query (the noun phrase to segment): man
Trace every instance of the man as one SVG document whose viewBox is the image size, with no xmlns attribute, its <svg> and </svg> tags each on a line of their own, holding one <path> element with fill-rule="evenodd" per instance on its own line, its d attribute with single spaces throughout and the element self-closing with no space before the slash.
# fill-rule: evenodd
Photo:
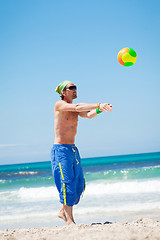
<svg viewBox="0 0 160 240">
<path fill-rule="evenodd" d="M 60 201 L 63 205 L 58 215 L 58 217 L 62 219 L 69 225 L 75 223 L 73 216 L 73 205 L 77 204 L 83 191 L 85 187 L 85 182 L 84 178 L 81 164 L 80 157 L 78 150 L 74 143 L 77 130 L 78 116 L 91 119 L 95 117 L 103 111 L 112 111 L 112 105 L 107 103 L 90 104 L 86 103 L 73 104 L 73 99 L 77 99 L 77 88 L 72 82 L 68 81 L 64 81 L 57 86 L 56 90 L 61 96 L 61 100 L 55 103 L 54 112 L 55 121 L 54 125 L 55 133 L 55 139 L 53 147 L 51 152 L 51 156 L 52 170 L 56 186 L 59 192 Z"/>
</svg>

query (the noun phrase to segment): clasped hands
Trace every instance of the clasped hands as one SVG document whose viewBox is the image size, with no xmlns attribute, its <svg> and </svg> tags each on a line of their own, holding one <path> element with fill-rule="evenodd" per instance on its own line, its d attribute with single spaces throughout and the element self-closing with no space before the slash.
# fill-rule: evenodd
<svg viewBox="0 0 160 240">
<path fill-rule="evenodd" d="M 100 103 L 99 106 L 99 111 L 103 111 L 108 112 L 106 111 L 111 112 L 113 107 L 112 104 L 106 103 Z"/>
</svg>

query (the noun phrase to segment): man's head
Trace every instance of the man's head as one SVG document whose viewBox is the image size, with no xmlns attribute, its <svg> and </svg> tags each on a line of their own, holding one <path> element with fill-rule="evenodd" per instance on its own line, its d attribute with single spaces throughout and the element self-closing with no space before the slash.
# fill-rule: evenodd
<svg viewBox="0 0 160 240">
<path fill-rule="evenodd" d="M 62 101 L 65 98 L 69 100 L 73 100 L 73 99 L 77 98 L 77 90 L 76 92 L 77 88 L 76 87 L 72 82 L 68 81 L 64 81 L 58 85 L 55 91 L 59 93 L 61 96 Z"/>
</svg>

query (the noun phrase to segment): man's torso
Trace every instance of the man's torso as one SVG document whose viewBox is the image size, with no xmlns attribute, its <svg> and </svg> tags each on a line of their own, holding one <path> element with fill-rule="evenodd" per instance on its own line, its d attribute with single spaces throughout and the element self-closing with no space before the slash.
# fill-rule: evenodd
<svg viewBox="0 0 160 240">
<path fill-rule="evenodd" d="M 74 144 L 76 132 L 77 132 L 78 118 L 78 114 L 77 112 L 63 111 L 59 111 L 55 110 L 54 112 L 55 120 L 54 126 L 55 130 L 55 139 L 54 143 L 57 144 Z"/>
</svg>

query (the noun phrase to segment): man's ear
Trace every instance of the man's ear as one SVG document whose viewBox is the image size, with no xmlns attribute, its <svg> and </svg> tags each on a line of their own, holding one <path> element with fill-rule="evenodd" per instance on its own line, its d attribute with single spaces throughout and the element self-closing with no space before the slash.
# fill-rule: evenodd
<svg viewBox="0 0 160 240">
<path fill-rule="evenodd" d="M 63 90 L 62 93 L 63 96 L 67 95 L 66 94 L 65 90 Z"/>
</svg>

